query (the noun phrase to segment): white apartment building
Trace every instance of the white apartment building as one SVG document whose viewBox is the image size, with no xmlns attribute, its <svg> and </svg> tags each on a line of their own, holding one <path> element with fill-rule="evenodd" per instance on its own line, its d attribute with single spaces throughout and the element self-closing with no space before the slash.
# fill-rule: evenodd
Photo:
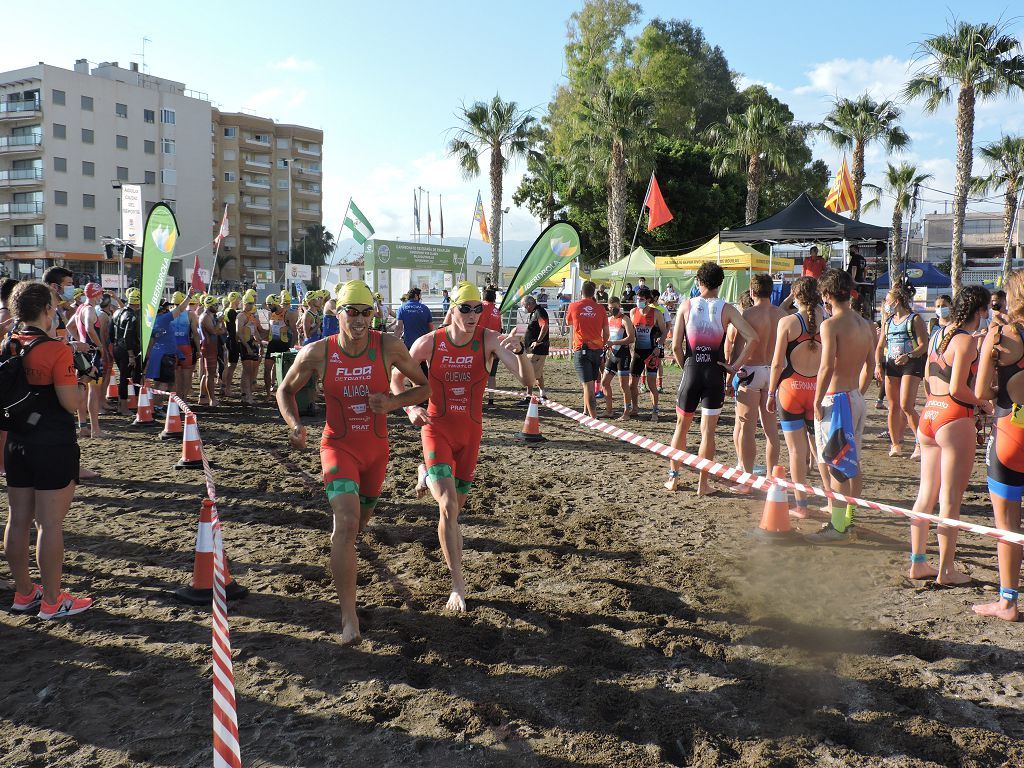
<svg viewBox="0 0 1024 768">
<path fill-rule="evenodd" d="M 141 183 L 147 209 L 160 200 L 168 202 L 177 215 L 180 234 L 171 275 L 183 276 L 181 257 L 204 247 L 212 241 L 212 108 L 205 95 L 186 91 L 185 84 L 141 73 L 133 63 L 127 70 L 113 62 L 91 67 L 82 59 L 70 71 L 44 63 L 0 74 L 0 265 L 13 277 L 38 277 L 47 266 L 62 265 L 83 276 L 117 272 L 116 263 L 104 264 L 102 236 L 120 236 L 120 182 Z M 138 277 L 137 255 L 128 274 Z M 185 270 L 191 270 L 192 256 L 185 256 Z"/>
</svg>

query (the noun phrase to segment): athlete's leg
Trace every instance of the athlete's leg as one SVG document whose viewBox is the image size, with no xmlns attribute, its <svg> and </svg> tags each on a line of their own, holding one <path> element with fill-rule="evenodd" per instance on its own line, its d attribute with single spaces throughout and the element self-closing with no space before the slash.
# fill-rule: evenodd
<svg viewBox="0 0 1024 768">
<path fill-rule="evenodd" d="M 623 397 L 624 403 L 624 407 L 622 419 L 626 419 L 630 417 L 635 407 L 635 402 L 633 398 L 628 375 L 624 375 L 621 371 L 616 375 Z"/>
<path fill-rule="evenodd" d="M 808 444 L 806 431 L 802 426 L 792 430 L 784 430 L 784 436 L 790 460 L 790 472 L 793 482 L 806 485 L 808 472 Z M 806 493 L 794 489 L 794 495 L 798 509 L 806 506 Z"/>
<path fill-rule="evenodd" d="M 647 369 L 646 376 L 647 385 L 651 395 L 652 407 L 655 413 L 658 411 L 659 403 L 659 395 L 656 381 L 657 377 L 657 369 Z M 657 421 L 656 417 L 652 415 L 652 421 Z"/>
<path fill-rule="evenodd" d="M 714 460 L 716 451 L 715 434 L 720 415 L 719 413 L 710 414 L 706 411 L 702 411 L 700 430 L 702 435 L 698 455 L 709 460 Z M 706 471 L 702 471 L 699 478 L 697 492 L 698 496 L 710 494 L 709 476 Z"/>
<path fill-rule="evenodd" d="M 764 432 L 766 444 L 766 473 L 770 476 L 775 466 L 779 464 L 780 452 L 780 446 L 778 420 L 776 412 L 769 412 L 767 408 L 768 389 L 759 389 L 759 410 L 760 422 Z"/>
<path fill-rule="evenodd" d="M 266 395 L 270 395 L 273 387 L 274 377 L 274 360 L 268 356 L 264 359 L 263 372 L 263 381 Z"/>
<path fill-rule="evenodd" d="M 936 439 L 941 449 L 941 481 L 939 499 L 940 517 L 959 520 L 962 499 L 968 485 L 973 468 L 976 443 L 976 432 L 972 418 L 960 418 L 946 424 L 940 428 L 936 435 Z M 939 572 L 936 578 L 937 583 L 950 585 L 963 584 L 971 581 L 970 576 L 955 569 L 955 558 L 958 529 L 939 525 L 937 532 L 939 547 Z"/>
<path fill-rule="evenodd" d="M 888 411 L 888 424 L 891 446 L 890 455 L 898 455 L 902 448 L 903 435 L 905 427 L 905 420 L 901 406 L 901 376 L 885 376 Z"/>
<path fill-rule="evenodd" d="M 1019 591 L 1022 556 L 1022 545 L 999 541 L 997 545 L 1000 585 L 1001 590 Z M 1005 499 L 995 493 L 990 493 L 997 528 L 1015 532 L 1021 532 L 1021 501 Z M 1001 595 L 999 599 L 991 603 L 977 605 L 973 607 L 974 612 L 980 615 L 990 616 L 1009 621 L 1017 621 L 1019 617 L 1018 603 L 1016 599 L 1007 599 Z"/>
<path fill-rule="evenodd" d="M 74 495 L 76 484 L 70 481 L 64 488 L 55 490 L 35 491 L 34 512 L 37 530 L 36 554 L 38 566 L 46 602 L 55 603 L 61 591 L 61 581 L 64 552 L 63 523 Z"/>
<path fill-rule="evenodd" d="M 465 496 L 460 500 L 454 477 L 433 476 L 428 479 L 428 486 L 439 507 L 438 539 L 452 579 L 452 587 L 446 609 L 464 613 L 466 609 L 465 596 L 465 584 L 462 566 L 462 536 L 458 518 L 462 506 L 465 502 Z"/>
<path fill-rule="evenodd" d="M 333 515 L 333 527 L 331 537 L 330 566 L 340 604 L 342 625 L 342 645 L 356 644 L 360 639 L 359 623 L 356 608 L 356 579 L 357 569 L 355 544 L 360 528 L 360 509 L 358 488 L 353 481 L 351 489 L 347 492 L 340 492 L 329 499 Z"/>
<path fill-rule="evenodd" d="M 102 407 L 102 402 L 105 396 L 105 392 L 101 386 L 101 382 L 92 382 L 87 386 L 88 408 L 90 427 L 92 437 L 102 437 L 103 435 L 100 428 L 99 417 Z"/>
<path fill-rule="evenodd" d="M 901 382 L 900 395 L 900 409 L 902 413 L 903 423 L 908 426 L 912 433 L 916 438 L 919 424 L 919 415 L 916 404 L 921 381 L 918 376 L 904 375 Z"/>
<path fill-rule="evenodd" d="M 747 472 L 752 472 L 756 457 L 756 435 L 760 404 L 760 390 L 751 389 L 745 386 L 740 386 L 736 391 L 736 409 L 738 460 L 740 468 Z"/>
<path fill-rule="evenodd" d="M 677 422 L 670 445 L 673 448 L 678 450 L 687 451 L 687 442 L 688 432 L 695 414 L 691 413 L 677 413 Z M 671 491 L 676 491 L 678 484 L 678 474 L 670 475 L 669 480 L 665 483 L 665 487 Z M 670 468 L 673 473 L 678 473 L 683 464 L 674 460 L 670 460 Z"/>
<path fill-rule="evenodd" d="M 601 389 L 604 394 L 605 402 L 605 414 L 606 418 L 610 417 L 614 415 L 614 411 L 613 394 L 611 385 L 614 377 L 614 373 L 605 369 L 601 376 L 600 383 Z"/>
<path fill-rule="evenodd" d="M 30 536 L 35 516 L 35 489 L 30 487 L 8 487 L 7 492 L 8 498 L 9 514 L 4 535 L 4 545 L 5 555 L 17 592 L 24 595 L 32 592 L 32 582 L 29 568 L 30 558 Z"/>
<path fill-rule="evenodd" d="M 919 512 L 932 513 L 938 499 L 942 477 L 942 451 L 935 439 L 923 433 L 920 437 L 921 453 L 921 464 L 919 492 L 913 510 Z M 911 562 L 908 573 L 909 579 L 923 579 L 934 578 L 938 572 L 923 559 L 926 555 L 930 525 L 927 521 L 912 520 L 910 533 L 911 541 Z"/>
</svg>

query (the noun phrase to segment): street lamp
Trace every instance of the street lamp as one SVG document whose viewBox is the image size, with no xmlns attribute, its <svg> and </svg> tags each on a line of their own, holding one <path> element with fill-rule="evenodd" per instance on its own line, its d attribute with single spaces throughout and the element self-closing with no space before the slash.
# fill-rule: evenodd
<svg viewBox="0 0 1024 768">
<path fill-rule="evenodd" d="M 112 253 L 115 248 L 119 256 L 118 291 L 124 291 L 127 286 L 125 276 L 125 258 L 133 256 L 137 243 L 122 240 L 126 233 L 120 230 L 121 239 L 108 236 L 101 238 L 107 241 L 104 246 L 107 258 L 112 258 Z M 120 191 L 125 184 L 134 185 L 139 187 L 146 186 L 148 182 L 132 182 L 116 179 L 111 181 L 112 189 Z"/>
<path fill-rule="evenodd" d="M 284 159 L 285 164 L 288 169 L 288 240 L 287 261 L 290 262 L 293 239 L 293 226 L 292 203 L 293 194 L 292 183 L 292 166 L 294 158 Z M 303 262 L 305 265 L 305 254 L 303 251 Z M 299 167 L 299 174 L 303 170 Z"/>
</svg>

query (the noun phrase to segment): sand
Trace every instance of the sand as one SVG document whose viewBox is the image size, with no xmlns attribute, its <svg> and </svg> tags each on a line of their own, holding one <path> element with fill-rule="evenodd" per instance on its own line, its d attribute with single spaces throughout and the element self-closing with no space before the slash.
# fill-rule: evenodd
<svg viewBox="0 0 1024 768">
<path fill-rule="evenodd" d="M 364 643 L 343 649 L 336 598 L 326 566 L 330 520 L 315 450 L 290 453 L 276 408 L 268 401 L 253 411 L 233 403 L 200 415 L 200 430 L 215 467 L 231 573 L 253 592 L 230 612 L 243 760 L 246 766 L 548 766 L 701 766 L 1020 766 L 1024 761 L 1024 627 L 975 617 L 969 606 L 996 595 L 995 548 L 991 541 L 963 535 L 959 552 L 975 583 L 945 591 L 905 581 L 908 523 L 881 513 L 860 513 L 871 538 L 844 547 L 772 547 L 752 542 L 763 500 L 727 495 L 697 500 L 691 473 L 675 496 L 663 491 L 665 461 L 542 410 L 543 444 L 516 443 L 525 411 L 509 402 L 488 415 L 476 485 L 463 519 L 469 614 L 454 617 L 441 611 L 450 589 L 436 535 L 437 506 L 411 493 L 420 452 L 417 430 L 392 417 L 392 462 L 379 511 L 359 542 L 359 601 Z M 103 472 L 104 479 L 81 486 L 66 522 L 66 587 L 96 597 L 94 610 L 57 624 L 1 612 L 0 763 L 4 766 L 205 766 L 211 763 L 211 665 L 209 612 L 177 604 L 167 592 L 189 581 L 202 488 L 200 472 L 173 470 L 181 446 L 104 417 L 111 439 L 83 440 L 83 462 Z M 865 496 L 910 506 L 916 493 L 918 464 L 909 458 L 888 459 L 881 412 L 870 411 Z M 581 398 L 568 361 L 550 361 L 547 372 L 552 397 L 576 408 Z M 991 524 L 981 451 L 965 503 L 965 518 Z M 632 423 L 636 430 L 668 442 L 673 424 Z M 730 405 L 718 441 L 723 457 L 732 462 Z M 667 390 L 674 391 L 679 369 L 668 369 Z"/>
</svg>

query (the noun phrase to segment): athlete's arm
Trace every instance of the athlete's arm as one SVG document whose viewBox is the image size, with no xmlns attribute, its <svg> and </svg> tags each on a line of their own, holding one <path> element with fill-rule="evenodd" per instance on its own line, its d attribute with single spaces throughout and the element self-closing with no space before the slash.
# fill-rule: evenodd
<svg viewBox="0 0 1024 768">
<path fill-rule="evenodd" d="M 915 314 L 912 329 L 915 337 L 918 341 L 918 345 L 909 353 L 911 358 L 916 358 L 923 357 L 927 349 L 929 339 L 923 319 L 919 314 Z"/>
<path fill-rule="evenodd" d="M 175 307 L 170 310 L 172 317 L 177 318 L 182 312 L 187 310 L 188 303 L 192 295 L 191 287 L 186 293 L 182 302 L 176 307 Z"/>
<path fill-rule="evenodd" d="M 407 353 L 410 361 L 419 373 L 422 381 L 422 369 L 418 366 L 422 363 L 428 364 L 432 353 L 434 339 L 433 334 L 426 334 L 415 341 Z M 426 408 L 421 405 L 412 405 L 406 408 L 406 412 L 413 426 L 422 426 L 430 422 Z M 400 395 L 406 390 L 406 374 L 396 366 L 391 375 L 391 391 L 393 395 Z M 400 342 L 398 334 L 393 339 L 404 347 L 404 343 Z M 426 393 L 428 398 L 430 393 L 429 386 Z"/>
<path fill-rule="evenodd" d="M 548 340 L 549 332 L 549 321 L 546 317 L 542 319 L 538 318 L 538 324 L 540 329 L 535 344 L 542 344 Z"/>
<path fill-rule="evenodd" d="M 978 358 L 978 349 L 975 341 L 970 334 L 958 334 L 947 347 L 954 347 L 952 360 L 950 384 L 950 394 L 954 399 L 977 406 L 985 413 L 991 413 L 993 409 L 990 400 L 977 397 L 973 389 L 967 385 L 971 367 Z"/>
<path fill-rule="evenodd" d="M 815 415 L 820 421 L 823 417 L 822 406 L 823 397 L 827 394 L 835 369 L 836 341 L 833 329 L 833 324 L 829 319 L 822 323 L 820 332 L 822 343 L 821 359 L 818 372 L 815 395 Z"/>
<path fill-rule="evenodd" d="M 397 319 L 395 329 L 393 333 L 394 337 L 398 338 L 402 338 L 404 330 L 404 321 L 400 318 Z"/>
<path fill-rule="evenodd" d="M 623 315 L 623 326 L 625 330 L 625 335 L 623 339 L 611 343 L 611 347 L 619 347 L 623 345 L 627 346 L 633 342 L 636 337 L 635 328 L 631 320 L 628 315 Z"/>
<path fill-rule="evenodd" d="M 720 364 L 731 373 L 736 373 L 742 366 L 759 338 L 757 332 L 735 307 L 730 304 L 726 304 L 723 310 L 723 320 L 735 327 L 741 339 L 736 340 L 740 346 L 739 352 L 733 351 L 734 358 L 731 364 L 727 362 Z"/>
<path fill-rule="evenodd" d="M 869 388 L 873 380 L 872 373 L 872 367 L 875 360 L 876 353 L 870 342 L 867 344 L 868 350 L 861 372 L 859 382 L 861 393 L 866 395 Z M 861 317 L 865 325 L 865 328 L 869 335 L 870 340 L 874 340 L 874 333 L 873 324 Z"/>
<path fill-rule="evenodd" d="M 430 386 L 418 362 L 413 362 L 410 352 L 398 338 L 381 333 L 382 350 L 385 357 L 397 371 L 414 385 L 410 388 L 405 388 L 403 380 L 401 391 L 395 392 L 394 377 L 390 377 L 392 394 L 377 393 L 369 396 L 369 407 L 376 413 L 385 413 L 425 402 L 430 396 Z"/>
<path fill-rule="evenodd" d="M 306 448 L 306 428 L 301 422 L 295 395 L 302 390 L 311 377 L 319 375 L 325 365 L 327 340 L 321 340 L 301 349 L 278 388 L 276 398 L 280 413 L 290 428 L 289 441 L 293 448 Z"/>
<path fill-rule="evenodd" d="M 685 299 L 680 305 L 673 332 L 672 347 L 673 355 L 676 363 L 682 366 L 684 361 L 684 352 L 683 347 L 685 336 L 685 329 L 690 306 L 689 299 Z"/>
<path fill-rule="evenodd" d="M 882 325 L 881 331 L 878 335 L 877 341 L 874 353 L 875 363 L 875 379 L 881 382 L 884 378 L 885 341 L 887 337 L 886 327 L 889 321 L 885 320 Z"/>
<path fill-rule="evenodd" d="M 974 392 L 977 398 L 988 401 L 992 400 L 996 395 L 996 390 L 994 385 L 998 354 L 1000 350 L 998 345 L 1001 338 L 1002 326 L 991 325 L 988 330 L 982 344 Z"/>
<path fill-rule="evenodd" d="M 524 354 L 517 354 L 513 350 L 522 346 L 512 337 L 500 338 L 499 334 L 495 331 L 488 329 L 485 332 L 485 351 L 495 355 L 502 363 L 524 386 L 531 387 L 536 383 L 532 365 Z"/>
<path fill-rule="evenodd" d="M 786 349 L 789 342 L 789 329 L 792 325 L 789 318 L 783 318 L 778 325 L 775 348 L 770 373 L 767 408 L 769 412 L 775 412 L 775 399 L 785 364 Z"/>
</svg>

